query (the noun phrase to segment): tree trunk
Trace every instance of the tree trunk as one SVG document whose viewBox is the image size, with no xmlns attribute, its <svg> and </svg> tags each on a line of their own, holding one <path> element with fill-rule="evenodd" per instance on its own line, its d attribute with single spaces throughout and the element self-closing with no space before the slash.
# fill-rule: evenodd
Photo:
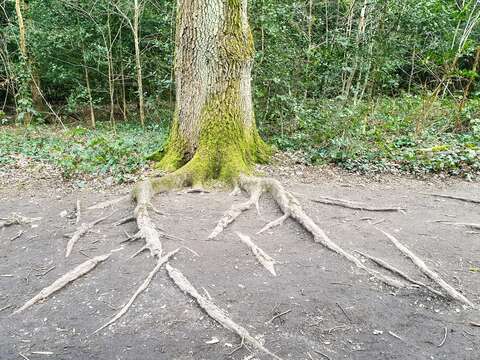
<svg viewBox="0 0 480 360">
<path fill-rule="evenodd" d="M 251 89 L 251 73 L 254 48 L 252 35 L 248 24 L 247 7 L 247 0 L 178 0 L 177 7 L 176 46 L 175 53 L 176 107 L 169 141 L 158 166 L 164 170 L 173 171 L 185 165 L 182 169 L 189 173 L 193 183 L 201 183 L 208 179 L 216 179 L 231 181 L 241 173 L 250 173 L 254 163 L 268 159 L 268 148 L 260 138 L 255 125 Z"/>
</svg>

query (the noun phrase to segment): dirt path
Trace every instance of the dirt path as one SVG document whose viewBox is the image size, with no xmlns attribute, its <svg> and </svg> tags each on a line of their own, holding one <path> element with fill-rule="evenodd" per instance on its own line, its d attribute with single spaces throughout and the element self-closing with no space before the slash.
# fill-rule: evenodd
<svg viewBox="0 0 480 360">
<path fill-rule="evenodd" d="M 154 204 L 164 215 L 154 215 L 155 222 L 166 232 L 182 238 L 182 242 L 163 239 L 167 252 L 181 245 L 196 251 L 200 257 L 182 250 L 170 263 L 183 272 L 202 294 L 209 296 L 235 320 L 283 359 L 480 359 L 480 328 L 469 325 L 471 321 L 480 323 L 480 313 L 420 290 L 395 291 L 373 280 L 344 259 L 312 242 L 310 236 L 289 218 L 281 227 L 255 235 L 265 224 L 282 215 L 267 195 L 261 200 L 261 216 L 252 210 L 244 214 L 214 241 L 205 241 L 219 219 L 231 203 L 244 201 L 244 196 L 233 197 L 221 192 L 193 194 L 183 192 L 158 195 Z M 63 274 L 91 256 L 107 253 L 125 239 L 124 230 L 131 234 L 136 231 L 134 222 L 113 228 L 112 223 L 132 212 L 129 204 L 119 205 L 115 214 L 78 242 L 70 258 L 65 259 L 66 234 L 76 229 L 75 218 L 59 216 L 65 209 L 70 214 L 78 198 L 66 187 L 49 188 L 40 182 L 24 188 L 0 189 L 0 218 L 15 212 L 42 219 L 29 225 L 11 226 L 0 231 L 0 359 L 41 359 L 268 359 L 266 355 L 254 352 L 255 358 L 245 347 L 233 352 L 242 340 L 219 326 L 200 310 L 193 300 L 179 291 L 162 269 L 126 315 L 113 325 L 97 334 L 91 334 L 112 317 L 143 281 L 155 264 L 147 253 L 127 260 L 142 244 L 129 244 L 91 272 L 48 299 L 13 317 L 8 317 L 12 311 Z M 437 192 L 480 198 L 480 185 L 452 180 L 447 184 L 403 179 L 377 182 L 350 176 L 303 174 L 290 178 L 286 169 L 270 169 L 299 199 L 307 213 L 340 245 L 349 251 L 359 250 L 385 260 L 425 283 L 432 284 L 374 226 L 393 234 L 472 301 L 480 305 L 480 235 L 471 229 L 433 222 L 437 220 L 480 224 L 480 206 L 453 200 L 435 198 L 421 193 Z M 406 207 L 406 212 L 376 213 L 320 204 L 309 201 L 322 195 L 364 202 L 370 205 Z M 265 270 L 234 232 L 249 235 L 256 244 L 277 261 L 275 278 Z M 81 203 L 87 206 L 119 195 L 119 189 L 100 194 L 86 188 L 80 195 Z M 84 210 L 83 221 L 90 221 L 111 213 L 112 208 L 97 212 Z M 19 238 L 10 241 L 21 230 L 25 231 Z M 275 315 L 286 313 L 269 322 Z"/>
</svg>

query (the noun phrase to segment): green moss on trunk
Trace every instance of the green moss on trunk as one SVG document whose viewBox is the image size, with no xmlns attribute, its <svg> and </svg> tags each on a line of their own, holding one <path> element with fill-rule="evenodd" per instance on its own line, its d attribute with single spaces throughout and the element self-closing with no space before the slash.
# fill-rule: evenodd
<svg viewBox="0 0 480 360">
<path fill-rule="evenodd" d="M 212 97 L 207 103 L 202 111 L 200 136 L 198 148 L 191 159 L 186 159 L 184 151 L 185 143 L 179 131 L 178 126 L 174 124 L 165 155 L 157 166 L 163 170 L 172 171 L 178 169 L 178 174 L 189 174 L 185 178 L 187 185 L 203 184 L 211 180 L 218 180 L 225 183 L 232 183 L 241 173 L 248 174 L 252 172 L 254 164 L 268 161 L 270 150 L 260 137 L 254 124 L 250 128 L 244 125 L 240 104 L 239 82 L 235 82 L 223 94 Z"/>
</svg>

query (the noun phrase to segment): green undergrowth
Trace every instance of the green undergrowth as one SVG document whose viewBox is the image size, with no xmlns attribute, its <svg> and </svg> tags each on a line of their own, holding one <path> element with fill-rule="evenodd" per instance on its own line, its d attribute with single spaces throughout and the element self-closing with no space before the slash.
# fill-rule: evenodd
<svg viewBox="0 0 480 360">
<path fill-rule="evenodd" d="M 15 163 L 21 156 L 33 162 L 47 162 L 59 168 L 65 178 L 72 178 L 83 175 L 98 175 L 111 176 L 118 183 L 129 181 L 133 175 L 145 169 L 148 163 L 147 157 L 162 145 L 166 138 L 168 130 L 164 126 L 157 124 L 148 124 L 144 130 L 138 124 L 128 123 L 116 125 L 116 133 L 109 125 L 101 124 L 94 130 L 82 126 L 72 125 L 67 126 L 67 131 L 61 128 L 43 125 L 32 126 L 28 128 L 9 126 L 0 126 L 0 168 L 5 165 Z"/>
<path fill-rule="evenodd" d="M 396 98 L 382 98 L 372 102 L 364 102 L 356 104 L 346 104 L 339 100 L 327 100 L 319 102 L 301 102 L 289 101 L 281 110 L 279 115 L 291 119 L 273 127 L 269 127 L 268 115 L 261 128 L 269 140 L 281 150 L 292 151 L 300 151 L 304 153 L 307 161 L 314 164 L 333 163 L 349 171 L 361 173 L 403 172 L 418 175 L 434 173 L 472 178 L 477 178 L 480 173 L 480 99 L 470 100 L 458 117 L 458 105 L 451 100 L 435 101 L 429 109 L 425 98 L 409 96 Z"/>
</svg>

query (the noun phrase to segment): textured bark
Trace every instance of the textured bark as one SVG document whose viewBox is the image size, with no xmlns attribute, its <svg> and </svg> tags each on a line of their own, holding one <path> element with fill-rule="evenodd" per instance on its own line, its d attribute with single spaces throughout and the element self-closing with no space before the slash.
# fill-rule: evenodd
<svg viewBox="0 0 480 360">
<path fill-rule="evenodd" d="M 162 156 L 159 166 L 165 170 L 174 171 L 189 162 L 188 167 L 201 178 L 230 178 L 242 172 L 247 172 L 252 163 L 266 158 L 268 151 L 258 135 L 254 120 L 251 89 L 251 73 L 254 50 L 252 35 L 248 24 L 247 7 L 247 0 L 177 0 L 177 11 L 175 69 L 176 91 L 176 108 L 169 142 Z"/>
</svg>

